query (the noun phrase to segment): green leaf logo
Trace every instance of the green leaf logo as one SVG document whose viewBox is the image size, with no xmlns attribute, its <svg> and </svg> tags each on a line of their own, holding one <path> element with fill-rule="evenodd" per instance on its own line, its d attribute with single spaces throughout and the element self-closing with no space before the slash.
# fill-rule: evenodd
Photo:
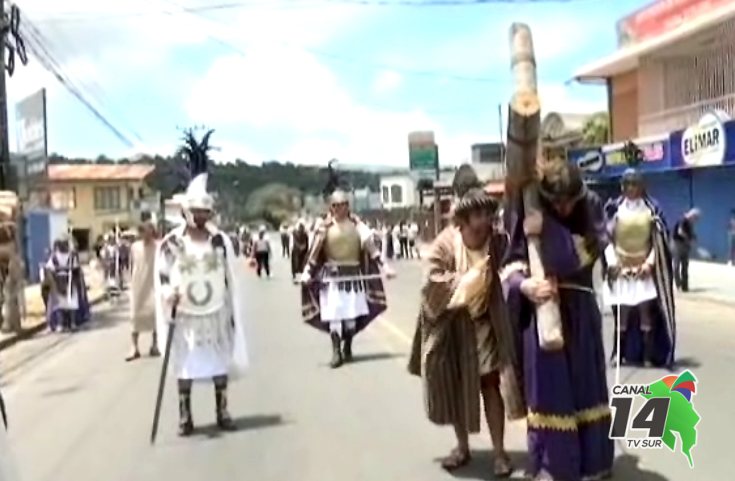
<svg viewBox="0 0 735 481">
<path fill-rule="evenodd" d="M 658 397 L 666 397 L 670 399 L 669 409 L 663 437 L 663 442 L 670 450 L 675 451 L 677 438 L 677 433 L 681 443 L 681 451 L 687 458 L 690 468 L 694 466 L 692 454 L 692 449 L 697 445 L 697 432 L 696 427 L 701 418 L 693 406 L 692 398 L 696 391 L 696 377 L 688 370 L 678 376 L 667 376 L 648 386 L 651 394 L 641 395 L 647 399 Z"/>
</svg>

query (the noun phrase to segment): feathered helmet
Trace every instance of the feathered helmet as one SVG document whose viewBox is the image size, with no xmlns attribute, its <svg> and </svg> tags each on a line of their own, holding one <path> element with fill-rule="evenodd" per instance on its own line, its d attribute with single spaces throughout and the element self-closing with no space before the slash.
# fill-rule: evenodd
<svg viewBox="0 0 735 481">
<path fill-rule="evenodd" d="M 487 210 L 493 212 L 497 210 L 498 205 L 497 201 L 485 192 L 482 185 L 473 168 L 470 165 L 466 164 L 460 167 L 455 174 L 452 184 L 452 189 L 456 197 L 456 202 L 454 208 L 454 212 L 455 216 L 464 217 L 473 211 L 482 210 Z"/>
<path fill-rule="evenodd" d="M 334 159 L 329 162 L 327 167 L 328 175 L 328 179 L 323 191 L 323 196 L 326 203 L 333 204 L 349 202 L 349 198 L 348 193 L 350 189 L 340 177 L 336 170 L 333 168 L 333 164 L 337 161 Z"/>
</svg>

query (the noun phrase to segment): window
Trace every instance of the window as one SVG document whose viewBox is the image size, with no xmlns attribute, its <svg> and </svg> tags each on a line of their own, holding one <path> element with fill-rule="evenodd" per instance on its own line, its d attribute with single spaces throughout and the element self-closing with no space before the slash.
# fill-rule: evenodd
<svg viewBox="0 0 735 481">
<path fill-rule="evenodd" d="M 391 197 L 391 203 L 396 204 L 400 204 L 403 202 L 402 195 L 402 187 L 399 185 L 392 185 L 390 189 Z"/>
<path fill-rule="evenodd" d="M 96 187 L 94 190 L 94 204 L 95 210 L 119 210 L 121 207 L 121 202 L 120 187 Z"/>
<path fill-rule="evenodd" d="M 383 204 L 389 204 L 390 202 L 390 191 L 388 187 L 386 186 L 382 186 L 382 200 Z"/>
<path fill-rule="evenodd" d="M 74 189 L 67 189 L 63 190 L 52 190 L 49 194 L 49 204 L 52 209 L 67 210 L 73 210 L 76 206 L 75 192 Z"/>
</svg>

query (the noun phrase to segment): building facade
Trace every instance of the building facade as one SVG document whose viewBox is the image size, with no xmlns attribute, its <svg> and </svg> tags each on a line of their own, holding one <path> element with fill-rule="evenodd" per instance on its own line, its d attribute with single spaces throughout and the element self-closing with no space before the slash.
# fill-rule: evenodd
<svg viewBox="0 0 735 481">
<path fill-rule="evenodd" d="M 735 3 L 731 0 L 658 0 L 618 21 L 617 28 L 619 50 L 581 68 L 574 74 L 577 81 L 588 83 L 605 83 L 607 86 L 612 142 L 682 130 L 695 123 L 708 111 L 722 111 L 731 116 L 735 115 L 735 70 L 732 65 L 735 54 Z"/>
<path fill-rule="evenodd" d="M 59 165 L 48 165 L 47 179 L 30 192 L 31 204 L 66 211 L 73 236 L 79 249 L 83 251 L 90 250 L 98 237 L 112 230 L 117 226 L 123 230 L 137 226 L 143 212 L 157 211 L 159 204 L 158 195 L 145 182 L 154 169 L 152 165 L 126 164 L 79 164 Z"/>
<path fill-rule="evenodd" d="M 386 210 L 399 209 L 410 207 L 417 206 L 419 202 L 417 190 L 417 181 L 409 174 L 403 175 L 391 175 L 380 178 L 380 185 L 381 207 Z"/>
<path fill-rule="evenodd" d="M 648 191 L 661 205 L 670 228 L 691 206 L 701 208 L 702 216 L 696 228 L 699 244 L 718 261 L 728 261 L 728 223 L 735 205 L 735 123 L 731 119 L 735 114 L 735 71 L 732 64 L 735 51 L 735 0 L 659 0 L 617 21 L 619 51 L 581 68 L 574 76 L 579 82 L 603 82 L 607 87 L 612 144 L 598 148 L 570 150 L 569 158 L 585 169 L 589 178 L 605 197 L 619 194 L 618 178 L 627 165 L 623 150 L 624 142 L 633 141 L 642 151 L 644 161 L 639 167 L 645 174 Z"/>
</svg>

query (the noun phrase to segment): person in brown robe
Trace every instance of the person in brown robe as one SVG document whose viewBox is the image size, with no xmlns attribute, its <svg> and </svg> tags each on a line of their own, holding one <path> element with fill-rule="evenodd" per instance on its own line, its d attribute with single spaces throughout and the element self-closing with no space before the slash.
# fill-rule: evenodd
<svg viewBox="0 0 735 481">
<path fill-rule="evenodd" d="M 131 290 L 131 299 L 130 306 L 132 330 L 131 336 L 132 342 L 131 351 L 125 360 L 130 361 L 140 358 L 139 337 L 141 332 L 152 332 L 152 338 L 149 356 L 156 357 L 160 355 L 157 347 L 155 297 L 154 287 L 155 262 L 157 245 L 156 238 L 156 228 L 152 222 L 147 221 L 139 226 L 140 239 L 135 241 L 131 247 L 131 254 L 132 270 L 130 286 Z"/>
<path fill-rule="evenodd" d="M 304 224 L 304 220 L 299 220 L 298 225 L 293 234 L 293 241 L 291 261 L 292 277 L 293 282 L 297 283 L 297 276 L 303 271 L 309 249 L 309 236 Z"/>
<path fill-rule="evenodd" d="M 459 198 L 454 210 L 454 223 L 442 231 L 432 244 L 427 257 L 429 272 L 421 292 L 422 301 L 409 364 L 409 372 L 422 378 L 425 408 L 429 420 L 438 425 L 453 425 L 458 444 L 442 462 L 442 467 L 450 472 L 470 462 L 469 433 L 480 432 L 480 397 L 484 401 L 485 415 L 495 452 L 494 473 L 496 477 L 509 477 L 513 469 L 504 445 L 505 416 L 512 420 L 523 418 L 526 414 L 517 349 L 519 338 L 507 315 L 498 273 L 503 238 L 492 233 L 498 204 L 483 191 L 474 171 L 468 166 L 463 166 L 455 176 L 454 189 Z"/>
</svg>

